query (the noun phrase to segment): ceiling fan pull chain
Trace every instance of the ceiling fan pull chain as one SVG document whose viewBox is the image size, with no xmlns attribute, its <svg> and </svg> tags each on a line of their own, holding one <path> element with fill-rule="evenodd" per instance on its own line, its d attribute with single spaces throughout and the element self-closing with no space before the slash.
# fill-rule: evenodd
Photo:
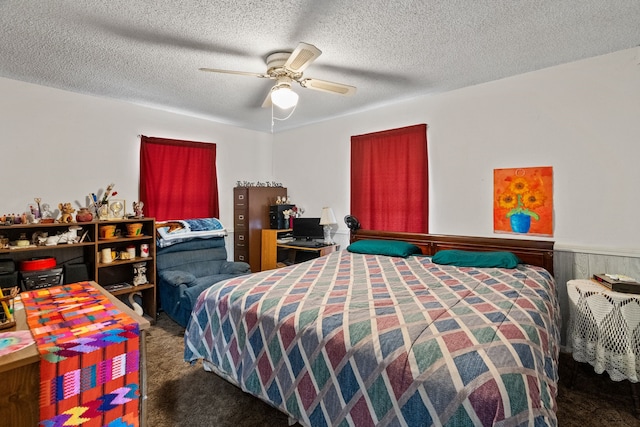
<svg viewBox="0 0 640 427">
<path fill-rule="evenodd" d="M 271 133 L 273 133 L 274 127 L 274 118 L 273 103 L 271 106 Z"/>
<path fill-rule="evenodd" d="M 280 121 L 284 121 L 290 118 L 296 109 L 297 107 L 297 105 L 293 107 L 291 111 L 287 116 L 283 118 L 273 117 L 273 105 L 272 108 L 272 115 L 273 119 Z"/>
<path fill-rule="evenodd" d="M 296 109 L 297 105 L 292 108 L 292 109 L 287 116 L 283 118 L 279 118 L 274 115 L 274 107 L 272 103 L 271 108 L 271 133 L 273 133 L 274 128 L 275 120 L 282 121 L 284 121 L 290 118 Z"/>
</svg>

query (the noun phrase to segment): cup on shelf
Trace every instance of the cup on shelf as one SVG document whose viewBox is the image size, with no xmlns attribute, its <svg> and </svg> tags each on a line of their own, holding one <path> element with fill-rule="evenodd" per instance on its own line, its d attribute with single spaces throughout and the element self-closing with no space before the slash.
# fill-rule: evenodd
<svg viewBox="0 0 640 427">
<path fill-rule="evenodd" d="M 100 238 L 106 239 L 110 239 L 115 237 L 116 226 L 114 225 L 105 225 L 99 227 L 99 234 Z"/>
<path fill-rule="evenodd" d="M 149 257 L 150 253 L 149 252 L 149 245 L 147 244 L 143 244 L 141 245 L 140 246 L 140 256 L 143 257 Z"/>
<path fill-rule="evenodd" d="M 135 246 L 131 245 L 129 246 L 127 246 L 126 250 L 130 259 L 134 259 L 136 256 L 136 251 Z"/>
<path fill-rule="evenodd" d="M 101 250 L 101 262 L 104 263 L 109 263 L 113 262 L 112 250 L 109 248 L 105 248 Z"/>
</svg>

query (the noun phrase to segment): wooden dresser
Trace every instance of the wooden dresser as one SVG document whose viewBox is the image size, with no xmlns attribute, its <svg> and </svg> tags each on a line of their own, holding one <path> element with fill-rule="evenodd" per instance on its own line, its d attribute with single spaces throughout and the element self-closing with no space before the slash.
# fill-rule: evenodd
<svg viewBox="0 0 640 427">
<path fill-rule="evenodd" d="M 234 260 L 250 263 L 252 273 L 261 271 L 261 234 L 263 228 L 270 228 L 269 207 L 276 203 L 277 197 L 287 196 L 287 189 L 283 187 L 234 187 Z"/>
<path fill-rule="evenodd" d="M 40 372 L 39 368 L 40 356 L 34 342 L 32 345 L 12 353 L 0 357 L 0 375 L 2 386 L 0 392 L 0 425 L 16 427 L 28 427 L 39 426 L 39 398 Z M 29 330 L 23 308 L 16 307 L 15 314 L 16 326 L 10 329 L 0 331 L 4 332 L 14 330 Z"/>
</svg>

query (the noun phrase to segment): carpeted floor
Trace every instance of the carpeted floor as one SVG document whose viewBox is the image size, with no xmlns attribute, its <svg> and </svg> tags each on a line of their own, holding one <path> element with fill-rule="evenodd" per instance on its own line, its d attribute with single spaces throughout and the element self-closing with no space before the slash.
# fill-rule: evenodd
<svg viewBox="0 0 640 427">
<path fill-rule="evenodd" d="M 200 363 L 192 366 L 182 361 L 184 329 L 169 319 L 165 313 L 160 312 L 157 323 L 147 333 L 148 410 L 147 425 L 155 427 L 176 427 L 181 426 L 206 427 L 288 427 L 287 417 L 276 409 L 247 394 L 213 374 L 205 371 Z M 569 354 L 561 354 L 559 371 L 560 379 L 558 398 L 558 423 L 560 427 L 613 426 L 640 426 L 640 420 L 634 416 L 630 382 L 611 382 L 607 375 L 596 375 L 590 365 L 578 364 L 573 388 L 569 387 L 574 367 L 573 360 Z"/>
</svg>

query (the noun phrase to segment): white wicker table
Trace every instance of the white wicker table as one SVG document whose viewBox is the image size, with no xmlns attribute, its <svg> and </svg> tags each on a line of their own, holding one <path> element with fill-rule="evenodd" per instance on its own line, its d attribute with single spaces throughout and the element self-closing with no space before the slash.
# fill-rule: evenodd
<svg viewBox="0 0 640 427">
<path fill-rule="evenodd" d="M 606 371 L 613 381 L 628 380 L 636 384 L 640 377 L 640 295 L 614 292 L 591 280 L 572 280 L 567 283 L 567 290 L 569 299 L 570 319 L 568 337 L 568 344 L 572 349 L 574 361 L 590 363 L 598 374 Z"/>
<path fill-rule="evenodd" d="M 588 363 L 593 366 L 596 373 L 601 374 L 606 371 L 613 381 L 630 380 L 634 414 L 640 419 L 640 394 L 638 390 L 638 382 L 640 374 L 640 295 L 614 292 L 591 280 L 572 280 L 567 283 L 570 314 L 568 333 L 568 345 L 575 361 Z M 575 369 L 571 382 L 572 387 L 578 370 Z"/>
</svg>

